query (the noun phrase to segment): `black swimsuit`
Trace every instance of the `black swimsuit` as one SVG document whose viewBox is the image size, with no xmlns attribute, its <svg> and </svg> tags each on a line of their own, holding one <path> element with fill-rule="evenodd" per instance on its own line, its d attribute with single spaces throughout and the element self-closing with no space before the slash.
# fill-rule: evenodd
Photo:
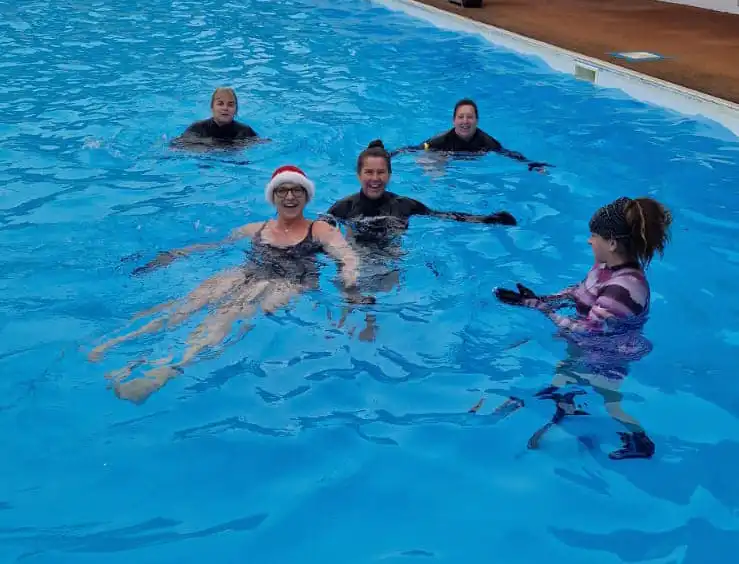
<svg viewBox="0 0 739 564">
<path fill-rule="evenodd" d="M 314 288 L 318 287 L 319 270 L 315 255 L 324 251 L 323 244 L 313 238 L 313 222 L 311 222 L 305 238 L 294 245 L 284 247 L 273 245 L 263 240 L 262 232 L 267 225 L 266 221 L 259 229 L 254 238 L 250 263 L 246 266 L 247 280 L 266 280 L 283 279 L 298 285 Z"/>
</svg>

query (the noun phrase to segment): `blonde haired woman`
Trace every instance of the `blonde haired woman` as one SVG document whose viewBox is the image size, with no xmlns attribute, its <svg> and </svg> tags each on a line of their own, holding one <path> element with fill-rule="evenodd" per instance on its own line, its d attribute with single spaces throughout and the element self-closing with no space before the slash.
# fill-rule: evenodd
<svg viewBox="0 0 739 564">
<path fill-rule="evenodd" d="M 195 122 L 186 129 L 184 133 L 173 141 L 174 146 L 201 145 L 213 145 L 217 146 L 241 144 L 248 140 L 258 137 L 257 133 L 249 126 L 235 120 L 238 110 L 238 99 L 234 89 L 227 87 L 219 87 L 214 92 L 211 98 L 211 108 L 212 116 L 207 119 Z"/>
</svg>

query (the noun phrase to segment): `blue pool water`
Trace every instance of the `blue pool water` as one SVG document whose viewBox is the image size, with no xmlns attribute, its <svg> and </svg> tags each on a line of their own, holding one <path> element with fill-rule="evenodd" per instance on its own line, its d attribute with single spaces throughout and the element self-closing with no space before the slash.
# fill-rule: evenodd
<svg viewBox="0 0 739 564">
<path fill-rule="evenodd" d="M 736 369 L 739 352 L 738 140 L 719 125 L 686 118 L 550 71 L 541 61 L 500 49 L 475 37 L 444 31 L 362 0 L 30 1 L 4 6 L 0 23 L 0 262 L 0 562 L 55 563 L 391 563 L 484 561 L 506 563 L 730 562 L 739 545 L 739 408 Z M 95 365 L 85 359 L 91 347 L 122 328 L 134 313 L 190 292 L 203 279 L 243 260 L 239 247 L 193 257 L 140 278 L 129 273 L 160 250 L 221 238 L 233 227 L 270 216 L 262 188 L 276 165 L 296 163 L 318 182 L 317 196 L 308 211 L 315 215 L 358 188 L 353 169 L 357 154 L 370 140 L 381 136 L 389 148 L 415 143 L 449 127 L 454 100 L 471 95 L 480 105 L 482 128 L 530 158 L 557 164 L 547 176 L 528 172 L 518 163 L 494 155 L 444 164 L 410 154 L 396 158 L 391 188 L 437 208 L 464 211 L 508 209 L 521 221 L 513 230 L 416 218 L 406 237 L 401 287 L 378 296 L 376 340 L 360 340 L 364 314 L 356 310 L 339 328 L 340 301 L 329 265 L 322 275 L 323 291 L 305 295 L 286 312 L 255 320 L 256 329 L 215 356 L 204 358 L 141 406 L 119 401 L 106 386 L 105 373 L 139 357 L 181 350 L 190 326 L 124 344 Z M 520 280 L 548 292 L 581 279 L 591 262 L 586 221 L 595 208 L 617 196 L 648 194 L 665 202 L 675 215 L 672 246 L 652 268 L 653 310 L 646 332 L 655 350 L 635 366 L 624 386 L 624 407 L 644 424 L 658 447 L 654 460 L 611 462 L 618 429 L 595 396 L 587 399 L 591 414 L 550 431 L 540 451 L 526 451 L 526 441 L 551 415 L 552 404 L 536 403 L 500 422 L 486 414 L 512 391 L 527 397 L 549 383 L 566 350 L 547 320 L 534 312 L 502 307 L 492 299 L 490 288 Z M 166 142 L 208 112 L 209 94 L 220 84 L 232 84 L 240 95 L 241 119 L 273 141 L 237 155 L 192 155 L 169 152 Z M 476 417 L 465 413 L 484 393 L 488 403 Z"/>
</svg>

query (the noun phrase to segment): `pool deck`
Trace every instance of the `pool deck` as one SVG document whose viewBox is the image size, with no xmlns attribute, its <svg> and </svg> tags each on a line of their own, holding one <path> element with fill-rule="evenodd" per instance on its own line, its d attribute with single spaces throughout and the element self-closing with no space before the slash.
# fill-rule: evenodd
<svg viewBox="0 0 739 564">
<path fill-rule="evenodd" d="M 730 14 L 653 0 L 484 0 L 482 8 L 462 8 L 445 0 L 416 0 L 422 3 L 620 66 L 739 104 L 739 15 Z M 648 51 L 665 57 L 660 60 L 635 62 L 613 56 L 612 52 Z"/>
</svg>

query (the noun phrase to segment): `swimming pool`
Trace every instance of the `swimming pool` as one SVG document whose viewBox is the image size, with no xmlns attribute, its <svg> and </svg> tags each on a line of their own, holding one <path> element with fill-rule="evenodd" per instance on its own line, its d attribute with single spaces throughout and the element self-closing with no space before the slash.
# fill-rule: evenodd
<svg viewBox="0 0 739 564">
<path fill-rule="evenodd" d="M 739 457 L 736 367 L 739 307 L 732 294 L 739 276 L 737 197 L 739 141 L 723 128 L 633 101 L 617 91 L 598 89 L 472 36 L 446 32 L 370 3 L 354 0 L 154 2 L 31 2 L 4 10 L 0 39 L 5 80 L 0 89 L 1 290 L 0 399 L 0 561 L 7 562 L 234 562 L 458 562 L 474 559 L 502 562 L 724 562 L 737 546 L 739 492 L 733 473 Z M 117 400 L 106 386 L 104 373 L 138 356 L 182 347 L 184 329 L 133 342 L 93 365 L 84 358 L 90 347 L 141 310 L 183 294 L 216 271 L 243 260 L 239 248 L 195 257 L 143 277 L 130 277 L 131 269 L 161 250 L 222 237 L 234 226 L 269 216 L 262 188 L 276 165 L 296 163 L 319 182 L 312 214 L 358 189 L 353 170 L 358 152 L 377 136 L 390 148 L 420 141 L 449 127 L 453 101 L 467 95 L 478 100 L 482 128 L 531 158 L 557 164 L 547 175 L 532 174 L 517 162 L 493 156 L 438 165 L 410 154 L 395 158 L 391 188 L 439 208 L 463 211 L 509 209 L 521 222 L 514 230 L 415 218 L 407 235 L 402 287 L 378 296 L 376 341 L 359 340 L 363 317 L 356 311 L 346 323 L 357 331 L 335 327 L 341 303 L 325 269 L 321 293 L 306 294 L 289 312 L 257 320 L 256 330 L 215 357 L 201 360 L 140 407 Z M 570 421 L 548 434 L 546 448 L 527 453 L 526 440 L 552 413 L 543 402 L 501 421 L 465 413 L 485 392 L 491 404 L 515 390 L 528 395 L 548 384 L 564 347 L 545 318 L 496 304 L 489 289 L 519 279 L 552 291 L 581 278 L 592 258 L 585 242 L 591 211 L 617 196 L 647 193 L 665 201 L 675 215 L 672 246 L 651 271 L 654 309 L 646 331 L 655 351 L 634 366 L 624 388 L 627 406 L 649 429 L 658 449 L 652 461 L 608 461 L 618 428 L 593 398 L 590 416 Z M 225 82 L 240 93 L 241 119 L 272 140 L 236 156 L 174 154 L 166 143 L 193 121 L 207 116 L 210 91 Z M 592 436 L 603 448 L 585 449 L 575 436 Z"/>
</svg>

